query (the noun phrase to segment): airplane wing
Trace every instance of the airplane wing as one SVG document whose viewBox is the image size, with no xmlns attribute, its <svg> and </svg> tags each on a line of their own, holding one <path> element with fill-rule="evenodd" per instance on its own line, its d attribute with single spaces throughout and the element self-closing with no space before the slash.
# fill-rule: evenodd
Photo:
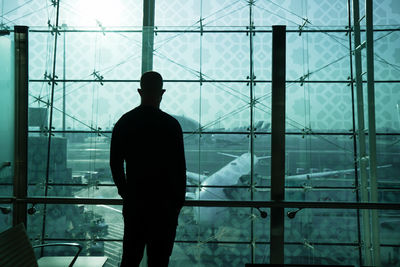
<svg viewBox="0 0 400 267">
<path fill-rule="evenodd" d="M 223 155 L 234 158 L 238 158 L 239 156 L 227 153 L 219 152 L 217 153 Z"/>
<path fill-rule="evenodd" d="M 284 178 L 286 179 L 290 179 L 294 180 L 301 179 L 320 178 L 323 177 L 336 176 L 342 174 L 350 174 L 354 173 L 354 169 L 348 169 L 344 170 L 337 170 L 318 172 L 309 173 L 294 175 L 289 175 Z M 390 164 L 387 165 L 377 166 L 377 169 L 383 168 L 387 168 L 393 166 Z M 264 178 L 268 178 L 266 177 L 261 177 Z"/>
<path fill-rule="evenodd" d="M 322 172 L 306 173 L 305 174 L 291 175 L 287 176 L 286 179 L 295 179 L 293 180 L 302 179 L 319 178 L 324 177 L 335 176 L 341 174 L 349 174 L 354 173 L 354 169 L 349 169 L 345 170 L 327 171 Z"/>
<path fill-rule="evenodd" d="M 191 192 L 186 192 L 186 194 L 185 199 L 189 200 L 193 200 L 196 199 L 196 194 Z"/>
<path fill-rule="evenodd" d="M 286 178 L 291 179 L 301 179 L 318 178 L 332 176 L 334 176 L 342 174 L 349 174 L 354 173 L 354 169 L 348 169 L 346 170 L 339 170 L 327 171 L 310 173 L 295 175 L 291 175 L 286 177 Z M 378 169 L 383 168 L 387 168 L 393 166 L 390 164 L 387 165 L 377 166 Z"/>
<path fill-rule="evenodd" d="M 207 177 L 206 175 L 202 175 L 197 173 L 187 171 L 186 173 L 187 179 L 188 182 L 193 185 L 198 185 L 202 183 Z"/>
<path fill-rule="evenodd" d="M 271 156 L 264 156 L 260 157 L 257 157 L 258 160 L 264 159 L 271 158 Z"/>
</svg>

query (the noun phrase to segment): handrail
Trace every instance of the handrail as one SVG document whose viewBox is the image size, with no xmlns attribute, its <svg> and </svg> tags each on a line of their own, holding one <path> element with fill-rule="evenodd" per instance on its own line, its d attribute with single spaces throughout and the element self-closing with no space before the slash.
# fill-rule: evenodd
<svg viewBox="0 0 400 267">
<path fill-rule="evenodd" d="M 332 209 L 356 209 L 379 210 L 400 210 L 400 203 L 382 203 L 360 202 L 318 202 L 288 201 L 238 201 L 216 200 L 186 200 L 183 206 L 200 207 L 225 207 L 248 208 L 273 208 L 277 207 L 288 208 L 299 208 Z M 28 203 L 33 204 L 74 204 L 97 205 L 123 205 L 123 199 L 99 198 L 74 198 L 52 197 L 30 197 L 21 199 L 0 197 L 0 204 Z"/>
</svg>

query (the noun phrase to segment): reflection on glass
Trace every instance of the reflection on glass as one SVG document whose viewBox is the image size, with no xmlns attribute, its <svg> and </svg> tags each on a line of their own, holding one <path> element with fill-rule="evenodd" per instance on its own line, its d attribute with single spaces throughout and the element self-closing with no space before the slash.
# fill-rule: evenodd
<svg viewBox="0 0 400 267">
<path fill-rule="evenodd" d="M 243 266 L 251 261 L 250 244 L 227 244 L 195 242 L 197 243 L 175 243 L 172 255 L 170 261 L 170 266 L 205 266 L 209 267 L 226 266 Z"/>
<path fill-rule="evenodd" d="M 355 210 L 317 209 L 304 209 L 300 210 L 296 209 L 286 209 L 285 214 L 289 215 L 285 217 L 285 238 L 286 242 L 303 242 L 305 241 L 315 243 L 344 243 L 353 244 L 357 239 L 357 213 Z M 289 216 L 291 212 L 293 216 Z"/>
<path fill-rule="evenodd" d="M 380 231 L 380 238 L 381 244 L 399 245 L 400 235 L 400 215 L 398 211 L 386 210 L 382 210 L 378 212 L 378 216 Z M 400 256 L 399 251 L 397 251 L 397 255 Z"/>
<path fill-rule="evenodd" d="M 119 251 L 108 250 L 103 240 L 122 240 L 123 236 L 123 227 L 122 210 L 121 206 L 99 205 L 56 205 L 52 204 L 44 205 L 34 205 L 34 212 L 28 215 L 28 234 L 34 240 L 34 244 L 44 242 L 54 242 L 57 240 L 79 240 L 84 249 L 83 255 L 94 255 L 92 256 L 104 255 L 108 256 L 111 252 L 119 254 Z"/>
<path fill-rule="evenodd" d="M 216 207 L 184 207 L 180 215 L 176 241 L 190 241 L 198 240 L 204 242 L 224 241 L 228 242 L 245 241 L 249 241 L 251 237 L 250 234 L 251 223 L 260 219 L 260 215 L 258 211 L 247 208 L 232 208 L 226 207 L 222 208 Z M 262 234 L 260 229 L 260 235 Z"/>
<path fill-rule="evenodd" d="M 286 162 L 287 174 L 285 182 L 288 187 L 298 186 L 310 188 L 317 187 L 354 187 L 354 177 L 355 171 L 354 167 L 353 140 L 346 135 L 340 136 L 341 135 L 330 136 L 314 134 L 316 135 L 286 135 Z"/>
<path fill-rule="evenodd" d="M 306 240 L 300 244 L 291 244 L 285 245 L 285 264 L 299 264 L 322 265 L 346 265 L 359 266 L 358 248 L 355 244 L 351 245 L 322 245 L 310 243 Z"/>
</svg>

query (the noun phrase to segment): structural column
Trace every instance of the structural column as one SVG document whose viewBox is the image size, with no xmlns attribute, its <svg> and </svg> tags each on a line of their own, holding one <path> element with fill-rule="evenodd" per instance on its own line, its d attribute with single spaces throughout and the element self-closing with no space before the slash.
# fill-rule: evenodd
<svg viewBox="0 0 400 267">
<path fill-rule="evenodd" d="M 14 29 L 15 55 L 15 136 L 14 165 L 14 173 L 13 194 L 16 199 L 26 198 L 27 194 L 27 159 L 28 107 L 28 27 L 22 26 L 15 26 Z M 27 219 L 26 210 L 27 204 L 16 202 L 14 205 L 13 220 L 13 226 L 23 222 L 26 226 Z"/>
<path fill-rule="evenodd" d="M 143 0 L 143 19 L 142 42 L 142 73 L 152 70 L 153 66 L 153 60 L 154 38 L 154 18 L 155 0 Z"/>
<path fill-rule="evenodd" d="M 356 85 L 357 91 L 357 105 L 358 127 L 359 149 L 360 172 L 361 182 L 361 201 L 366 203 L 370 201 L 374 203 L 378 202 L 378 196 L 376 174 L 376 141 L 375 118 L 374 72 L 373 31 L 373 13 L 372 0 L 365 0 L 365 16 L 360 17 L 359 12 L 359 0 L 353 0 L 354 37 L 355 47 L 354 55 L 355 59 Z M 379 222 L 378 215 L 376 210 L 362 210 L 364 261 L 364 265 L 369 265 L 380 266 L 380 251 Z M 364 94 L 362 77 L 366 74 L 367 78 L 367 88 L 368 128 L 368 155 L 367 152 L 367 144 L 365 136 Z M 366 40 L 361 44 L 361 37 L 360 22 L 365 18 L 366 22 Z M 362 59 L 361 50 L 366 48 L 366 57 L 367 69 L 365 73 L 362 72 Z M 366 166 L 369 162 L 369 167 Z M 368 175 L 368 168 L 369 170 L 369 178 Z"/>
<path fill-rule="evenodd" d="M 369 151 L 369 170 L 371 194 L 371 200 L 374 204 L 378 202 L 377 174 L 376 157 L 376 132 L 375 109 L 375 99 L 374 76 L 374 51 L 373 46 L 374 42 L 373 35 L 373 0 L 365 0 L 366 24 L 366 44 L 367 66 L 367 80 L 368 102 L 368 129 Z M 380 244 L 379 225 L 378 210 L 372 210 L 371 213 L 372 242 L 373 258 L 373 264 L 376 266 L 381 266 L 380 253 Z"/>
<path fill-rule="evenodd" d="M 285 194 L 285 106 L 285 74 L 286 64 L 285 60 L 286 52 L 286 26 L 273 26 L 272 35 L 272 109 L 271 130 L 272 130 L 271 141 L 271 201 L 283 201 Z M 270 262 L 273 264 L 284 264 L 284 208 L 279 207 L 277 208 L 271 208 L 270 235 Z"/>
</svg>

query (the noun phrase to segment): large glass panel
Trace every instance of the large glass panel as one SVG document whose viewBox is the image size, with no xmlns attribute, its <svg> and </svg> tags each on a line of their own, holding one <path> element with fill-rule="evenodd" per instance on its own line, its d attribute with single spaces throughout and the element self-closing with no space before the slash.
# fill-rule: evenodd
<svg viewBox="0 0 400 267">
<path fill-rule="evenodd" d="M 301 243 L 305 242 L 312 243 L 328 243 L 353 244 L 358 238 L 357 233 L 358 227 L 357 214 L 356 210 L 323 209 L 304 209 L 300 210 L 296 209 L 286 209 L 285 228 L 285 242 L 297 242 Z"/>
<path fill-rule="evenodd" d="M 12 192 L 12 183 L 14 163 L 14 108 L 15 97 L 14 92 L 14 48 L 12 39 L 13 35 L 9 36 L 0 36 L 0 62 L 2 62 L 0 65 L 0 114 L 2 114 L 0 117 L 0 148 L 1 146 L 0 155 L 0 184 L 1 182 L 0 196 L 11 196 Z"/>
<path fill-rule="evenodd" d="M 336 188 L 340 187 L 345 188 L 354 188 L 355 177 L 353 144 L 353 140 L 347 135 L 322 135 L 318 134 L 310 135 L 299 135 L 291 134 L 286 136 L 286 187 L 299 187 L 310 193 L 314 188 L 328 187 Z M 335 191 L 331 192 L 336 195 Z M 347 199 L 346 196 L 343 200 Z"/>
<path fill-rule="evenodd" d="M 140 78 L 141 64 L 141 33 L 128 31 L 100 33 L 102 32 L 71 31 L 63 26 L 67 32 L 62 32 L 58 38 L 57 49 L 56 72 L 59 79 L 80 80 L 137 80 Z M 50 74 L 52 70 L 53 54 L 54 34 L 38 32 L 30 35 L 31 48 L 30 53 L 30 79 L 43 79 L 45 73 Z M 63 85 L 59 84 L 58 88 Z"/>
<path fill-rule="evenodd" d="M 111 130 L 115 122 L 125 113 L 137 106 L 141 101 L 136 89 L 140 87 L 138 82 L 126 83 L 104 83 L 103 87 L 99 82 L 85 83 L 78 83 L 66 83 L 65 88 L 65 95 L 63 92 L 63 87 L 60 83 L 55 89 L 53 111 L 53 130 L 60 131 L 64 130 L 71 131 L 71 130 L 86 131 Z M 51 86 L 46 83 L 36 82 L 30 82 L 29 103 L 31 108 L 42 109 L 42 111 L 34 111 L 34 109 L 30 109 L 30 113 L 35 112 L 43 112 L 42 117 L 45 122 L 44 127 L 49 120 L 50 110 L 51 109 L 47 108 L 51 98 Z"/>
<path fill-rule="evenodd" d="M 376 124 L 376 129 L 378 133 L 400 133 L 400 84 L 395 82 L 391 83 L 375 83 L 375 90 Z M 386 70 L 389 68 L 385 68 Z M 399 77 L 397 73 L 397 77 Z M 400 75 L 400 68 L 399 73 Z"/>
<path fill-rule="evenodd" d="M 199 75 L 201 55 L 200 50 L 200 33 L 188 33 L 179 31 L 175 32 L 167 27 L 160 27 L 156 29 L 160 30 L 154 38 L 153 68 L 162 74 L 164 80 L 200 80 L 200 73 Z M 197 29 L 195 28 L 189 28 L 188 31 Z"/>
<path fill-rule="evenodd" d="M 11 28 L 16 25 L 44 26 L 48 27 L 47 26 L 48 20 L 55 13 L 50 11 L 52 6 L 51 2 L 43 1 L 39 1 L 19 0 L 17 1 L 2 1 L 1 11 L 1 26 L 4 27 Z"/>
<path fill-rule="evenodd" d="M 289 244 L 285 246 L 285 264 L 298 264 L 321 265 L 344 265 L 359 266 L 359 253 L 357 245 L 353 244 L 347 245 L 323 244 L 311 244 L 306 241 L 299 244 Z"/>
<path fill-rule="evenodd" d="M 192 265 L 197 266 L 208 266 L 212 267 L 223 266 L 243 266 L 247 263 L 251 262 L 251 255 L 250 244 L 230 243 L 207 243 L 198 242 L 194 243 L 176 243 L 173 250 L 170 261 L 170 266 L 188 266 Z"/>
<path fill-rule="evenodd" d="M 382 29 L 382 31 L 374 32 L 374 49 L 375 55 L 374 68 L 375 80 L 379 81 L 384 80 L 397 80 L 400 74 L 400 70 L 399 66 L 400 62 L 400 31 L 393 31 L 386 29 Z M 400 6 L 398 9 L 400 10 Z"/>
<path fill-rule="evenodd" d="M 400 181 L 398 177 L 400 172 L 399 168 L 399 164 L 400 158 L 397 152 L 400 149 L 398 140 L 400 137 L 399 135 L 387 135 L 383 134 L 378 136 L 377 137 L 377 177 L 379 196 L 379 201 L 386 202 L 391 202 L 396 203 L 400 201 L 399 195 L 400 185 Z"/>
<path fill-rule="evenodd" d="M 48 183 L 47 192 L 48 196 L 69 197 L 92 197 L 111 198 L 118 197 L 117 193 L 112 181 L 109 166 L 109 138 L 93 133 L 67 133 L 63 135 L 57 134 L 51 138 L 49 165 L 49 170 L 47 175 L 47 164 L 48 138 L 45 134 L 39 133 L 31 133 L 28 140 L 29 144 L 28 166 L 29 192 L 32 195 L 41 195 L 46 194 L 45 182 L 48 175 Z"/>
<path fill-rule="evenodd" d="M 195 0 L 183 1 L 185 2 L 174 0 L 176 1 L 166 0 L 158 0 L 155 5 L 155 26 L 168 26 L 172 27 L 181 26 L 185 26 L 185 27 L 197 25 L 200 17 L 201 2 Z"/>
<path fill-rule="evenodd" d="M 320 1 L 316 0 L 308 1 L 302 1 L 290 0 L 288 1 L 254 1 L 254 8 L 255 26 L 273 25 L 282 25 L 295 26 L 302 25 L 306 18 L 308 21 L 307 26 L 339 26 L 343 27 L 348 24 L 347 17 L 347 1 Z"/>
<path fill-rule="evenodd" d="M 160 106 L 161 110 L 166 112 L 177 118 L 181 125 L 183 131 L 188 132 L 192 132 L 198 130 L 199 126 L 200 102 L 199 98 L 200 96 L 199 83 L 190 82 L 164 82 L 163 86 L 166 91 L 163 96 L 163 99 Z"/>
<path fill-rule="evenodd" d="M 202 36 L 202 51 L 203 55 L 202 60 L 202 71 L 204 76 L 203 78 L 207 80 L 245 80 L 249 75 L 250 57 L 249 36 L 244 33 L 223 33 L 223 31 L 219 33 L 207 33 Z"/>
<path fill-rule="evenodd" d="M 331 81 L 347 81 L 349 74 L 349 62 L 350 60 L 348 38 L 344 33 L 336 33 L 334 32 L 324 33 L 322 29 L 311 29 L 318 30 L 322 32 L 310 32 L 301 34 L 288 32 L 286 36 L 286 41 L 287 45 L 286 50 L 286 67 L 286 79 L 290 81 L 296 80 L 299 81 L 304 80 L 305 82 L 309 81 L 322 81 L 326 80 Z"/>
<path fill-rule="evenodd" d="M 287 85 L 286 109 L 287 123 L 286 130 L 297 131 L 305 130 L 310 132 L 317 131 L 340 132 L 348 133 L 352 128 L 351 92 L 346 84 L 330 84 L 326 83 L 306 84 L 302 86 L 297 83 Z"/>
<path fill-rule="evenodd" d="M 37 32 L 29 34 L 29 79 L 42 79 L 49 80 L 47 75 L 51 75 L 54 50 L 53 51 L 54 43 L 54 36 L 49 32 Z M 61 74 L 58 78 L 62 78 Z"/>
<path fill-rule="evenodd" d="M 202 26 L 210 26 L 210 28 L 217 26 L 249 26 L 249 6 L 247 2 L 243 1 L 232 1 L 226 0 L 220 1 L 206 0 L 202 1 Z"/>
<path fill-rule="evenodd" d="M 398 212 L 397 211 L 389 210 L 383 210 L 378 212 L 379 222 L 380 233 L 380 237 L 381 245 L 398 245 L 398 240 L 400 240 L 400 235 L 398 231 L 392 231 L 400 226 L 400 216 Z"/>
<path fill-rule="evenodd" d="M 0 115 L 0 165 L 0 197 L 11 197 L 13 193 L 13 180 L 14 158 L 14 100 L 14 48 L 12 39 L 13 35 L 8 36 L 0 36 Z M 11 203 L 0 204 L 0 232 L 10 227 L 12 223 Z"/>
<path fill-rule="evenodd" d="M 271 32 L 257 32 L 253 37 L 253 64 L 255 79 L 257 81 L 263 81 L 267 80 L 270 81 L 272 77 L 271 71 L 272 61 L 272 36 Z M 255 87 L 255 91 L 258 92 L 264 85 L 258 82 L 257 82 Z M 266 30 L 272 31 L 271 27 L 261 29 Z"/>
<path fill-rule="evenodd" d="M 66 112 L 66 127 L 75 130 L 106 130 L 111 130 L 113 126 L 123 114 L 137 106 L 140 102 L 140 98 L 136 88 L 140 88 L 139 83 L 105 83 L 103 87 L 101 84 L 87 83 L 86 84 L 76 83 L 71 85 L 66 91 L 67 96 L 65 100 Z M 60 106 L 62 99 L 58 98 L 57 101 Z"/>
<path fill-rule="evenodd" d="M 60 1 L 60 15 L 62 23 L 63 23 L 74 28 L 79 27 L 89 27 L 93 29 L 95 27 L 96 30 L 111 30 L 115 27 L 136 27 L 142 25 L 142 21 L 143 1 L 139 0 L 130 1 L 118 0 L 111 1 L 103 0 L 88 0 L 84 1 L 74 0 L 69 0 L 67 1 Z"/>
<path fill-rule="evenodd" d="M 201 99 L 198 99 L 201 106 L 201 123 L 203 131 L 212 131 L 216 130 L 224 132 L 241 132 L 246 131 L 250 125 L 250 109 L 248 101 L 250 96 L 249 91 L 249 87 L 244 83 L 218 83 L 208 82 L 203 84 L 201 94 Z M 237 140 L 233 142 L 239 143 L 242 142 Z"/>
</svg>

